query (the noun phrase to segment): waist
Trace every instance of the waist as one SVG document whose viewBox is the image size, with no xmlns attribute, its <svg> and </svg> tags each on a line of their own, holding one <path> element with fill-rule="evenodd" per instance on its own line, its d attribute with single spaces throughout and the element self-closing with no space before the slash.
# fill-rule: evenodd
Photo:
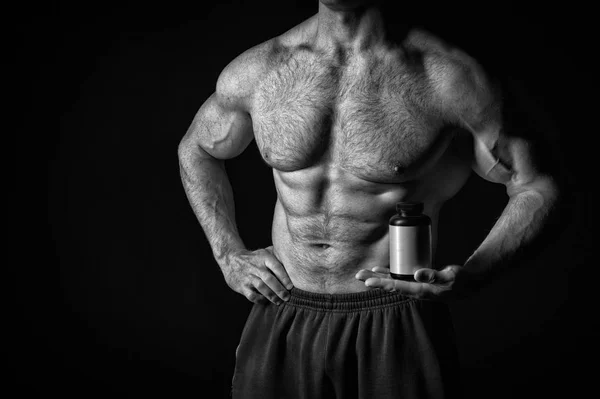
<svg viewBox="0 0 600 399">
<path fill-rule="evenodd" d="M 374 309 L 379 308 L 393 306 L 404 303 L 407 303 L 416 300 L 396 293 L 392 293 L 379 289 L 371 289 L 367 291 L 347 293 L 336 293 L 332 294 L 326 293 L 320 293 L 307 291 L 294 287 L 290 292 L 290 298 L 286 305 L 287 306 L 301 307 L 319 311 L 328 311 L 349 312 Z"/>
</svg>

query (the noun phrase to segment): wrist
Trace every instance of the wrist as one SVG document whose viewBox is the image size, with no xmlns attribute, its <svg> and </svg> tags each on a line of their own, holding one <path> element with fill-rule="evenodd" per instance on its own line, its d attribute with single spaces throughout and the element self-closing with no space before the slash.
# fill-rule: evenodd
<svg viewBox="0 0 600 399">
<path fill-rule="evenodd" d="M 217 251 L 212 250 L 214 257 L 221 269 L 227 268 L 231 264 L 233 259 L 248 251 L 243 244 L 239 243 L 240 244 L 235 244 L 226 246 L 221 248 Z"/>
</svg>

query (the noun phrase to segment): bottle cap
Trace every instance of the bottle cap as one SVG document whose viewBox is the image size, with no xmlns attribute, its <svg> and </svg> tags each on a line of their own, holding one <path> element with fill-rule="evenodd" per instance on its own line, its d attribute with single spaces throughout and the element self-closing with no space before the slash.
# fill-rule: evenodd
<svg viewBox="0 0 600 399">
<path fill-rule="evenodd" d="M 398 202 L 396 205 L 396 210 L 398 213 L 402 213 L 419 214 L 423 212 L 424 208 L 424 204 L 421 202 Z"/>
</svg>

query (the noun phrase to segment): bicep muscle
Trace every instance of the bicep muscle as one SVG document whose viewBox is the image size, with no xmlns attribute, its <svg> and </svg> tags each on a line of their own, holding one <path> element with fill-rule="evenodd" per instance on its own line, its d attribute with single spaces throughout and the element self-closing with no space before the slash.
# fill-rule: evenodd
<svg viewBox="0 0 600 399">
<path fill-rule="evenodd" d="M 186 135 L 192 143 L 213 157 L 219 159 L 229 159 L 241 154 L 253 139 L 252 122 L 249 114 L 242 110 L 229 106 L 221 101 L 218 94 L 214 93 L 202 106 L 196 115 Z"/>
</svg>

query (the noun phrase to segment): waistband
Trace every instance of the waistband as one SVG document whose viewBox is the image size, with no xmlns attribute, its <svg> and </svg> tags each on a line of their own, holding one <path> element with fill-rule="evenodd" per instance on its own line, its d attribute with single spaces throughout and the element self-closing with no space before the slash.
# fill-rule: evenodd
<svg viewBox="0 0 600 399">
<path fill-rule="evenodd" d="M 332 294 L 316 293 L 304 291 L 295 287 L 290 290 L 290 298 L 285 305 L 294 306 L 316 310 L 347 311 L 369 310 L 372 309 L 391 306 L 402 303 L 407 303 L 415 299 L 394 292 L 390 292 L 380 289 L 372 289 L 368 291 L 353 293 Z"/>
</svg>

